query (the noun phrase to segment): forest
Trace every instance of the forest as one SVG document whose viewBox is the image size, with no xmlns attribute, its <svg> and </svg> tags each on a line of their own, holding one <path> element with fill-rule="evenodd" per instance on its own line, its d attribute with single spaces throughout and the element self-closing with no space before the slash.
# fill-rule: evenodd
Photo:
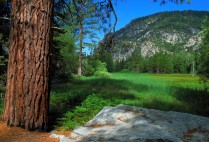
<svg viewBox="0 0 209 142">
<path fill-rule="evenodd" d="M 118 18 L 112 0 L 54 0 L 19 2 L 3 0 L 0 3 L 0 117 L 3 123 L 11 127 L 20 127 L 32 131 L 71 131 L 78 126 L 83 126 L 100 112 L 100 110 L 107 106 L 116 106 L 120 104 L 167 111 L 172 111 L 188 113 L 205 117 L 209 117 L 209 25 L 208 12 L 201 11 L 165 12 L 135 19 L 125 27 L 117 31 L 115 29 Z M 166 39 L 166 33 L 170 31 L 177 35 L 180 30 L 181 37 L 173 43 Z M 187 44 L 190 38 L 195 40 L 194 45 Z M 188 1 L 170 1 L 177 4 L 181 4 Z M 149 53 L 143 49 L 148 46 L 152 47 Z M 169 1 L 163 0 L 158 2 L 165 5 Z M 105 33 L 103 39 L 100 39 L 99 33 Z M 132 53 L 126 56 L 125 53 Z M 152 48 L 154 44 L 157 48 Z M 153 43 L 153 45 L 146 44 Z"/>
</svg>

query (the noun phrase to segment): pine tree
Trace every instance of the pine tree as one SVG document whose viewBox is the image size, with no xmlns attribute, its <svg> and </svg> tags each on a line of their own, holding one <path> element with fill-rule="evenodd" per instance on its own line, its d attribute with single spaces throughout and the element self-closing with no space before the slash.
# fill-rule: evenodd
<svg viewBox="0 0 209 142">
<path fill-rule="evenodd" d="M 75 73 L 75 72 L 77 69 L 77 63 L 78 65 L 77 59 L 77 55 L 76 51 L 75 40 L 72 33 L 72 27 L 68 26 L 64 26 L 66 27 L 62 27 L 63 31 L 63 33 L 61 33 L 54 35 L 54 40 L 56 43 L 56 48 L 59 48 L 58 53 L 54 54 L 56 53 L 53 54 L 53 58 L 55 58 L 55 61 L 52 60 L 55 65 L 53 66 L 56 70 L 55 75 L 55 77 L 66 77 L 65 79 L 69 78 L 66 76 L 70 76 L 71 73 Z M 60 57 L 55 57 L 58 56 Z"/>
<path fill-rule="evenodd" d="M 29 1 L 12 1 L 11 24 L 9 47 L 10 47 L 9 56 L 7 75 L 7 81 L 5 99 L 5 104 L 3 118 L 9 126 L 20 126 L 26 129 L 33 130 L 37 130 L 41 131 L 47 129 L 48 119 L 49 102 L 49 98 L 50 64 L 49 59 L 50 55 L 51 35 L 52 16 L 53 2 L 52 0 L 33 0 Z"/>
<path fill-rule="evenodd" d="M 99 29 L 98 25 L 100 17 L 99 18 L 99 14 L 101 14 L 98 3 L 92 0 L 87 0 L 83 1 L 79 0 L 69 0 L 67 1 L 62 1 L 65 3 L 66 7 L 65 9 L 66 13 L 63 17 L 65 18 L 65 21 L 71 21 L 64 24 L 66 24 L 74 29 L 74 34 L 78 40 L 78 72 L 77 72 L 79 77 L 80 76 L 82 75 L 82 66 L 83 52 L 83 48 L 85 47 L 89 47 L 91 48 L 94 44 L 95 39 L 97 38 L 96 33 Z M 90 39 L 90 41 L 86 42 L 86 38 Z"/>
</svg>

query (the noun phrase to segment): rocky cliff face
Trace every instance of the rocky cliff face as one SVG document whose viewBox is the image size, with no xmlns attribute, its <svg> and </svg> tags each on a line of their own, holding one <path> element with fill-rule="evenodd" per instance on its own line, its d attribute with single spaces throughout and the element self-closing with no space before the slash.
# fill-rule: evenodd
<svg viewBox="0 0 209 142">
<path fill-rule="evenodd" d="M 167 12 L 159 13 L 149 16 L 133 20 L 127 25 L 123 28 L 116 32 L 116 35 L 113 41 L 113 47 L 110 51 L 114 60 L 117 61 L 125 60 L 131 57 L 136 48 L 140 48 L 142 56 L 146 57 L 147 56 L 151 56 L 156 53 L 161 51 L 172 52 L 170 53 L 177 52 L 193 52 L 198 49 L 201 39 L 200 35 L 202 22 L 207 14 L 209 17 L 209 12 L 197 11 L 184 11 L 180 12 L 176 11 L 177 12 Z"/>
</svg>

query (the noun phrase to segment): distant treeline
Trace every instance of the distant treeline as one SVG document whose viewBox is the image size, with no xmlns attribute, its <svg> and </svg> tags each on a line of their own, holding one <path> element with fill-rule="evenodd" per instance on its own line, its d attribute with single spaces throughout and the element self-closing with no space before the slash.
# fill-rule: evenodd
<svg viewBox="0 0 209 142">
<path fill-rule="evenodd" d="M 181 52 L 177 54 L 163 52 L 159 52 L 152 56 L 148 57 L 143 57 L 139 49 L 136 49 L 130 58 L 126 60 L 116 61 L 114 62 L 109 52 L 102 50 L 98 53 L 98 59 L 102 61 L 107 63 L 107 70 L 110 72 L 126 71 L 130 71 L 142 73 L 195 73 L 197 69 L 198 65 L 198 59 L 196 55 L 191 53 Z"/>
</svg>

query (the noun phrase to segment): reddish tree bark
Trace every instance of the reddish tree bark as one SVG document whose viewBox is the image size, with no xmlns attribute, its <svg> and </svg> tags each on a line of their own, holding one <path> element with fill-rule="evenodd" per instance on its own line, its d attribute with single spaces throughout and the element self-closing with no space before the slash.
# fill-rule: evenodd
<svg viewBox="0 0 209 142">
<path fill-rule="evenodd" d="M 49 97 L 49 85 L 50 73 L 49 69 L 50 63 L 49 63 L 51 36 L 51 22 L 52 16 L 53 0 L 12 0 L 11 24 L 10 39 L 10 48 L 8 65 L 7 78 L 7 82 L 5 100 L 5 105 L 3 117 L 4 121 L 6 121 L 9 126 L 16 126 L 31 130 L 46 130 L 48 121 Z"/>
</svg>

